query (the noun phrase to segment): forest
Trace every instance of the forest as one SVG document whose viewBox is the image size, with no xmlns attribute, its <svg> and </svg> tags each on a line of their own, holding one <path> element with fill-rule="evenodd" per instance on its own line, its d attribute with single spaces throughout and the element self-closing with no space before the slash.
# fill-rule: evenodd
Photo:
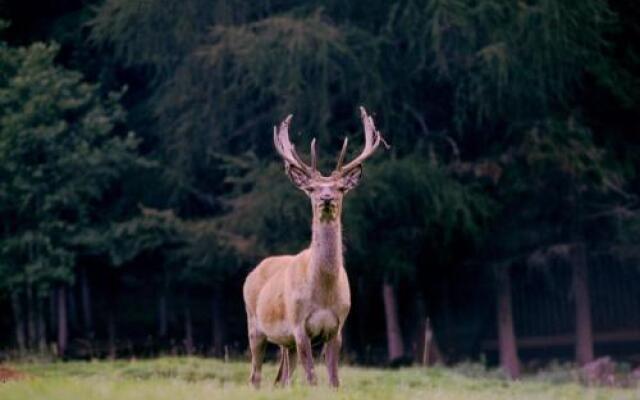
<svg viewBox="0 0 640 400">
<path fill-rule="evenodd" d="M 640 3 L 632 0 L 395 0 L 20 0 L 0 0 L 0 359 L 39 354 L 68 360 L 194 354 L 223 358 L 247 358 L 247 328 L 241 287 L 247 274 L 266 256 L 298 253 L 311 239 L 311 211 L 308 199 L 290 183 L 273 143 L 273 126 L 293 113 L 291 135 L 304 159 L 315 136 L 321 170 L 333 168 L 345 136 L 350 141 L 348 157 L 353 158 L 364 145 L 358 106 L 366 106 L 390 147 L 364 163 L 362 185 L 346 196 L 343 214 L 345 263 L 351 286 L 352 308 L 345 329 L 342 356 L 349 363 L 366 365 L 451 364 L 468 359 L 501 366 L 510 378 L 554 358 L 584 365 L 605 354 L 638 365 L 640 355 Z"/>
</svg>

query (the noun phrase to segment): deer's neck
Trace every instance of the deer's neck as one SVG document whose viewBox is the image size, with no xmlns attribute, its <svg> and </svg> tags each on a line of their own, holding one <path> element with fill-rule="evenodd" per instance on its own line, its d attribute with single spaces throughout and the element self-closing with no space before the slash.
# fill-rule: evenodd
<svg viewBox="0 0 640 400">
<path fill-rule="evenodd" d="M 311 256 L 310 263 L 312 274 L 315 279 L 331 280 L 336 277 L 343 266 L 343 253 L 341 224 L 338 218 L 334 221 L 323 223 L 315 220 L 312 227 Z"/>
</svg>

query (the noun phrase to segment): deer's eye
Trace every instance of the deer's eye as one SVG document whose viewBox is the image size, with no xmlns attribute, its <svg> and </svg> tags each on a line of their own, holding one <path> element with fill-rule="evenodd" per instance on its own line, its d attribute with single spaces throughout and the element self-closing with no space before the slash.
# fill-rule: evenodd
<svg viewBox="0 0 640 400">
<path fill-rule="evenodd" d="M 340 192 L 344 193 L 347 189 L 345 186 L 340 186 L 336 189 Z"/>
<path fill-rule="evenodd" d="M 306 187 L 306 191 L 310 193 L 314 192 L 315 188 L 311 186 L 307 186 L 309 187 Z"/>
</svg>

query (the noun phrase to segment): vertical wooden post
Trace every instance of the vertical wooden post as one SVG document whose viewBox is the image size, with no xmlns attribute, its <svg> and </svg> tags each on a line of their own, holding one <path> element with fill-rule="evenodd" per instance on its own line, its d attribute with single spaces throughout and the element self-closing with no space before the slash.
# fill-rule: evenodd
<svg viewBox="0 0 640 400">
<path fill-rule="evenodd" d="M 392 284 L 384 281 L 382 289 L 385 313 L 388 351 L 388 359 L 391 361 L 402 358 L 404 355 L 404 345 L 398 316 L 396 296 L 395 290 Z"/>
<path fill-rule="evenodd" d="M 588 270 L 585 246 L 581 244 L 574 246 L 571 259 L 572 267 L 572 287 L 575 300 L 575 329 L 576 341 L 575 346 L 576 360 L 579 365 L 583 365 L 593 361 L 594 357 L 592 325 L 590 303 L 590 299 L 588 279 Z"/>
<path fill-rule="evenodd" d="M 516 341 L 513 322 L 512 307 L 511 282 L 509 272 L 509 268 L 502 267 L 497 270 L 496 288 L 497 298 L 497 309 L 498 337 L 501 366 L 510 379 L 517 379 L 520 375 L 520 363 L 518 358 Z"/>
</svg>

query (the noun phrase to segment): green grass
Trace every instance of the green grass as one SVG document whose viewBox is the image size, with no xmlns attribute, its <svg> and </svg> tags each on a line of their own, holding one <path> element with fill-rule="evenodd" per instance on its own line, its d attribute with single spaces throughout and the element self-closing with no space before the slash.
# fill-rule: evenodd
<svg viewBox="0 0 640 400">
<path fill-rule="evenodd" d="M 263 389 L 256 391 L 247 385 L 249 365 L 243 362 L 224 363 L 217 360 L 194 358 L 162 358 L 157 360 L 72 362 L 66 363 L 15 363 L 7 366 L 29 374 L 29 379 L 0 383 L 0 400 L 137 400 L 152 399 L 156 400 L 275 399 L 403 399 L 427 399 L 431 400 L 478 399 L 494 400 L 507 399 L 530 400 L 536 399 L 615 400 L 640 400 L 640 391 L 633 389 L 586 388 L 574 383 L 552 383 L 533 378 L 511 383 L 499 379 L 490 374 L 480 377 L 470 377 L 458 371 L 444 368 L 387 370 L 350 367 L 341 367 L 342 387 L 337 391 L 326 387 L 326 371 L 318 365 L 320 385 L 316 387 L 308 387 L 301 383 L 301 375 L 299 370 L 293 387 L 284 389 L 273 388 L 272 381 L 275 375 L 275 365 L 267 365 L 263 374 Z"/>
</svg>

